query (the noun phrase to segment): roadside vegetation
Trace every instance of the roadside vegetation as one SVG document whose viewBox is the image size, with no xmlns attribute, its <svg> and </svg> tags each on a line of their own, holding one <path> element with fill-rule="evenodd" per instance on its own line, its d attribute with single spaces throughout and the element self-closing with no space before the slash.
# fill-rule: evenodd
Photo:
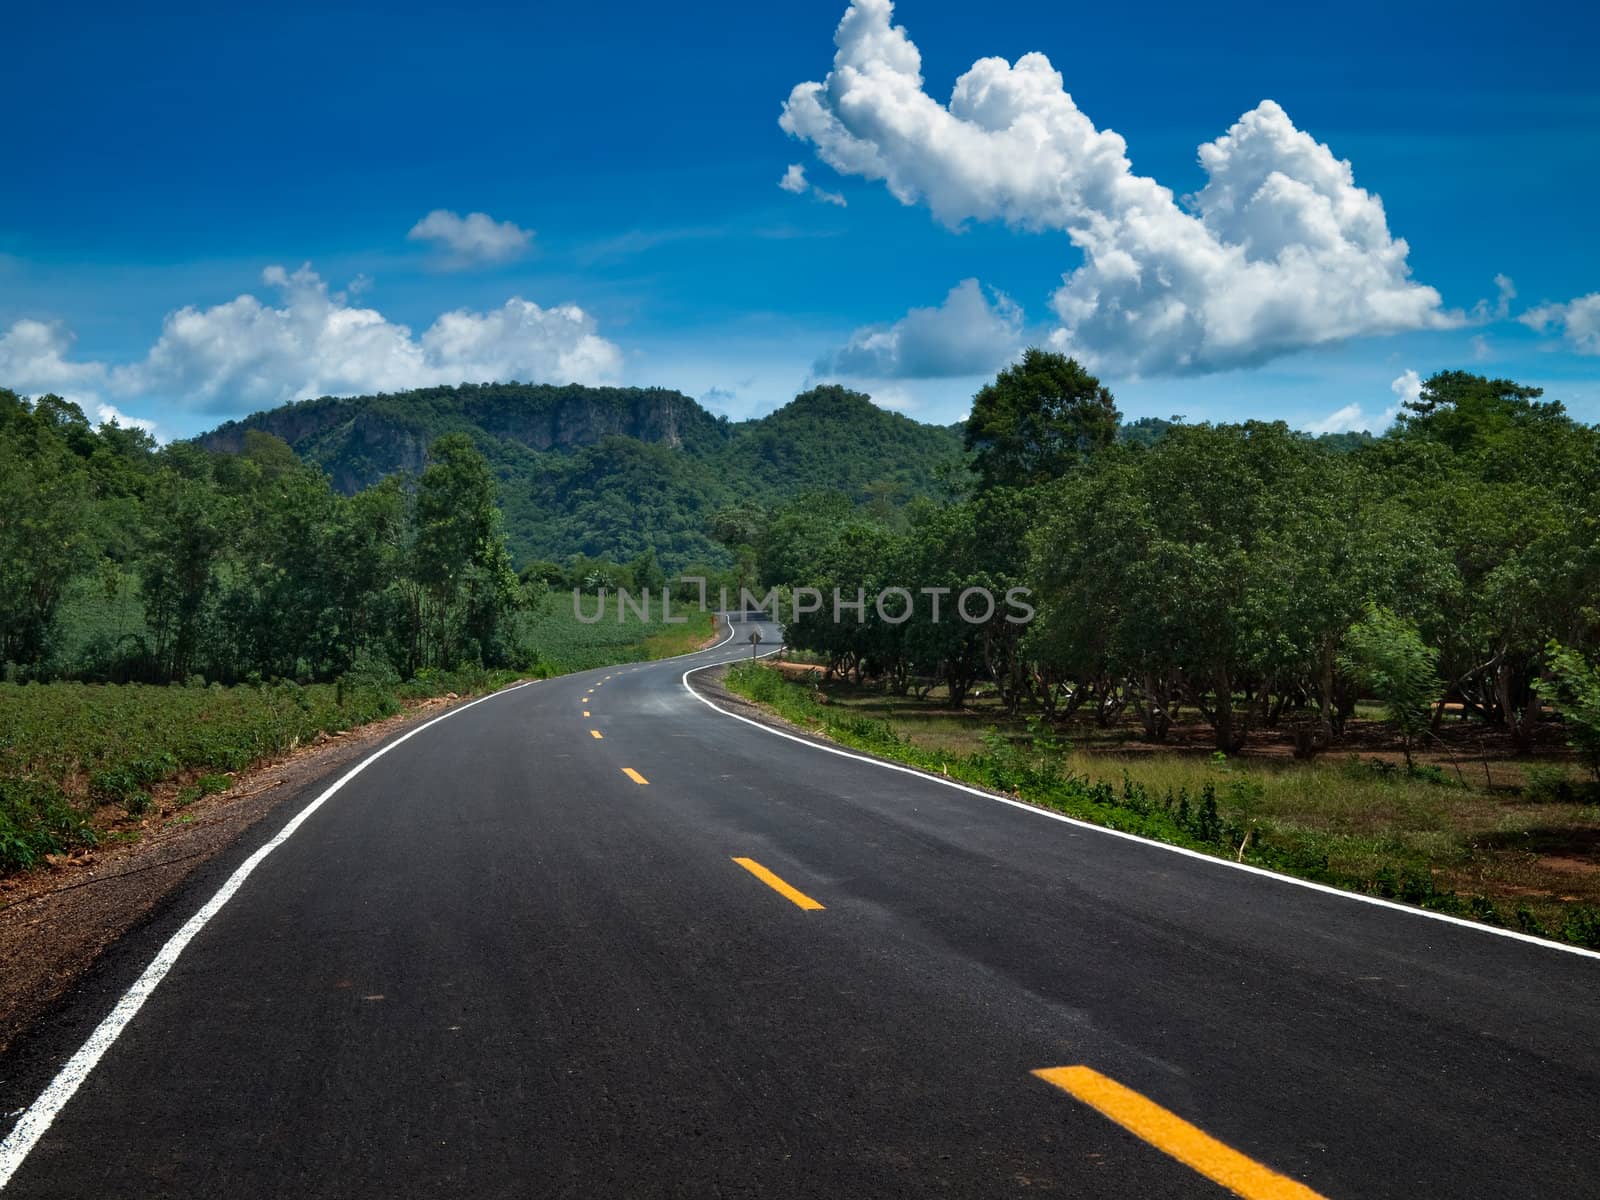
<svg viewBox="0 0 1600 1200">
<path fill-rule="evenodd" d="M 1420 761 L 1408 771 L 1396 755 L 1331 756 L 1315 761 L 1230 757 L 1216 752 L 1139 749 L 1134 730 L 1081 729 L 1081 745 L 1060 724 L 1014 714 L 981 699 L 953 710 L 944 696 L 900 697 L 838 679 L 823 683 L 821 668 L 744 662 L 729 669 L 727 687 L 804 729 L 847 746 L 1118 830 L 1353 890 L 1600 949 L 1600 873 L 1589 869 L 1582 854 L 1600 844 L 1600 805 L 1584 802 L 1577 772 L 1556 766 L 1525 773 L 1510 762 L 1496 762 L 1484 781 L 1461 782 L 1448 767 Z"/>
<path fill-rule="evenodd" d="M 822 599 L 810 612 L 784 611 L 788 645 L 816 666 L 816 683 L 793 689 L 770 672 L 736 673 L 735 683 L 837 738 L 1122 827 L 1351 887 L 1594 943 L 1600 852 L 1600 429 L 1577 422 L 1536 388 L 1453 370 L 1433 375 L 1384 436 L 1309 437 L 1280 423 L 1121 422 L 1111 392 L 1074 360 L 1032 350 L 978 393 L 965 430 L 972 477 L 948 502 L 919 501 L 890 512 L 824 492 L 734 521 L 762 587 Z M 1022 588 L 1033 619 L 1009 601 Z"/>
<path fill-rule="evenodd" d="M 170 810 L 228 785 L 231 774 L 323 735 L 335 735 L 429 697 L 491 690 L 514 680 L 684 652 L 710 636 L 710 618 L 698 612 L 690 623 L 581 624 L 570 598 L 536 573 L 515 573 L 503 536 L 496 481 L 470 440 L 459 434 L 436 440 L 419 475 L 392 478 L 349 498 L 268 434 L 246 433 L 241 454 L 212 453 L 186 442 L 158 448 L 141 430 L 92 425 L 75 405 L 49 395 L 30 402 L 0 389 L 0 873 L 19 870 L 110 836 L 136 836 L 155 805 Z M 666 581 L 647 555 L 637 565 L 639 577 Z"/>
<path fill-rule="evenodd" d="M 542 648 L 538 662 L 529 670 L 465 668 L 448 671 L 424 669 L 407 681 L 381 660 L 368 660 L 333 682 L 301 684 L 290 680 L 226 686 L 197 679 L 187 685 L 64 683 L 0 684 L 0 874 L 32 867 L 55 855 L 70 854 L 106 840 L 137 838 L 155 818 L 177 818 L 194 799 L 230 788 L 237 773 L 316 741 L 398 713 L 427 699 L 488 693 L 523 677 L 551 675 L 690 652 L 711 636 L 711 617 L 697 613 L 686 625 L 638 622 L 585 625 L 573 618 L 571 604 L 552 603 L 531 619 L 526 634 Z"/>
</svg>

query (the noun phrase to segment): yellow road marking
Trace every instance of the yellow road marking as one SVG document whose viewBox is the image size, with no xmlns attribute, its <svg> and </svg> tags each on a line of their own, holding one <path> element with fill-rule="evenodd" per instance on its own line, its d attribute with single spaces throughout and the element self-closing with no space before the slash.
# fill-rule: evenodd
<svg viewBox="0 0 1600 1200">
<path fill-rule="evenodd" d="M 732 860 L 764 883 L 799 907 L 806 910 L 823 910 L 825 906 L 796 889 L 754 860 L 735 856 Z"/>
<path fill-rule="evenodd" d="M 1033 1075 L 1065 1091 L 1156 1148 L 1246 1200 L 1325 1200 L 1321 1195 L 1238 1152 L 1136 1092 L 1084 1065 L 1033 1070 Z"/>
<path fill-rule="evenodd" d="M 592 738 L 599 740 L 604 736 L 597 730 L 591 729 L 590 731 Z"/>
<path fill-rule="evenodd" d="M 621 771 L 637 784 L 645 785 L 648 781 L 641 774 L 632 768 L 624 767 Z"/>
<path fill-rule="evenodd" d="M 591 715 L 589 710 L 583 710 L 583 716 L 588 717 Z"/>
</svg>

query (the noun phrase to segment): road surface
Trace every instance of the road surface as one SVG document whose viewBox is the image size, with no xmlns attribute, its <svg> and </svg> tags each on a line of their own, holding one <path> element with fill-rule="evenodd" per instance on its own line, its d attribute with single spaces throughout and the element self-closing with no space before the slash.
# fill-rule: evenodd
<svg viewBox="0 0 1600 1200">
<path fill-rule="evenodd" d="M 691 695 L 684 672 L 750 652 L 729 644 L 688 658 L 540 681 L 460 709 L 391 747 L 330 795 L 313 788 L 195 876 L 155 922 L 125 938 L 45 1024 L 0 1063 L 0 1164 L 8 1197 L 815 1197 L 1055 1195 L 1085 1197 L 1593 1197 L 1600 1194 L 1600 960 L 1324 892 L 1090 829 L 755 728 Z"/>
</svg>

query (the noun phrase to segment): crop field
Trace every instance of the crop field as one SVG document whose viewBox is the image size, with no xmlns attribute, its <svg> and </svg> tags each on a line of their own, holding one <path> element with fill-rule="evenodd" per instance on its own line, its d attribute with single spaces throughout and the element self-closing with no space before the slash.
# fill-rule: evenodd
<svg viewBox="0 0 1600 1200">
<path fill-rule="evenodd" d="M 552 675 L 591 669 L 621 662 L 663 658 L 691 651 L 713 634 L 710 615 L 695 611 L 675 615 L 672 625 L 661 621 L 659 610 L 651 610 L 651 621 L 642 621 L 630 609 L 619 622 L 615 597 L 609 597 L 601 619 L 590 624 L 579 620 L 570 595 L 558 594 L 551 598 L 537 615 L 526 619 L 520 638 L 536 652 L 540 673 Z M 593 618 L 597 610 L 594 597 L 583 598 L 582 615 Z M 679 615 L 690 618 L 682 624 L 676 623 Z"/>
<path fill-rule="evenodd" d="M 0 683 L 0 873 L 28 869 L 51 855 L 93 844 L 115 825 L 121 837 L 136 833 L 127 818 L 144 814 L 157 787 L 177 783 L 177 805 L 228 786 L 233 773 L 307 743 L 321 733 L 337 733 L 399 712 L 407 702 L 452 692 L 462 695 L 493 690 L 523 675 L 546 676 L 690 651 L 712 634 L 710 617 L 697 613 L 684 625 L 614 619 L 587 625 L 575 619 L 570 601 L 559 597 L 520 631 L 535 660 L 530 671 L 425 671 L 410 682 L 368 673 L 325 684 L 270 683 L 257 686 L 48 683 Z"/>
</svg>

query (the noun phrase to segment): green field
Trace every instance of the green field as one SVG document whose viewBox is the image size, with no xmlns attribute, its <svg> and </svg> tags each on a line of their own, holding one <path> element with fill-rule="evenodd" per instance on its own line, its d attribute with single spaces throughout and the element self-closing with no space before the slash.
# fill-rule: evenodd
<svg viewBox="0 0 1600 1200">
<path fill-rule="evenodd" d="M 1079 749 L 1041 721 L 1006 717 L 997 711 L 956 714 L 940 703 L 884 695 L 883 690 L 789 679 L 767 665 L 740 664 L 729 671 L 728 688 L 832 740 L 1120 830 L 1344 887 L 1592 946 L 1600 946 L 1600 878 L 1583 866 L 1585 850 L 1600 841 L 1600 807 L 1559 786 L 1549 767 L 1532 774 L 1519 792 L 1479 785 L 1431 768 L 1409 775 L 1390 762 L 1330 756 L 1316 762 L 1272 761 L 1120 748 Z"/>
<path fill-rule="evenodd" d="M 537 615 L 525 618 L 518 641 L 534 648 L 543 674 L 564 674 L 623 662 L 656 659 L 690 652 L 713 634 L 711 614 L 696 611 L 673 613 L 675 623 L 680 616 L 690 617 L 684 624 L 664 624 L 657 609 L 651 609 L 651 621 L 642 621 L 629 609 L 626 621 L 618 621 L 615 597 L 608 599 L 602 620 L 584 624 L 576 617 L 571 595 L 558 593 L 547 600 Z M 598 608 L 595 597 L 585 596 L 581 605 L 584 616 L 594 616 Z"/>
<path fill-rule="evenodd" d="M 201 795 L 228 787 L 233 773 L 307 743 L 321 733 L 336 733 L 401 711 L 406 702 L 453 692 L 459 695 L 490 691 L 514 681 L 520 673 L 503 670 L 425 671 L 406 684 L 381 667 L 352 673 L 336 683 L 303 685 L 285 681 L 255 686 L 50 683 L 0 684 L 0 873 L 27 869 L 52 854 L 91 845 L 105 836 L 137 836 L 138 818 L 158 805 L 177 810 Z M 569 597 L 556 599 L 528 621 L 521 635 L 538 655 L 530 675 L 544 676 L 688 652 L 711 635 L 710 616 L 696 613 L 686 625 L 636 621 L 584 624 L 575 619 Z"/>
</svg>

